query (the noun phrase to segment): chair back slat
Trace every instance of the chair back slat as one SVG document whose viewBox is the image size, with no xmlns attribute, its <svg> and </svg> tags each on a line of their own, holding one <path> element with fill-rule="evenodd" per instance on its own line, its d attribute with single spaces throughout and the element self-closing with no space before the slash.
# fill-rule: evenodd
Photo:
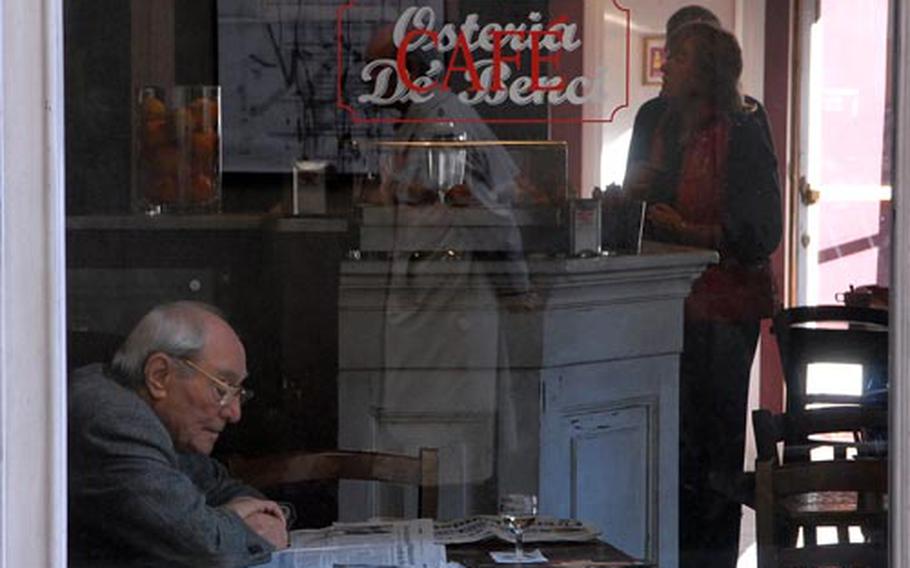
<svg viewBox="0 0 910 568">
<path fill-rule="evenodd" d="M 879 545 L 854 543 L 856 544 L 819 546 L 803 549 L 790 549 L 780 552 L 779 561 L 779 566 L 783 568 L 810 567 L 853 566 L 884 568 L 887 564 L 887 552 L 885 548 Z"/>
<path fill-rule="evenodd" d="M 833 305 L 822 306 L 796 307 L 780 311 L 774 318 L 773 330 L 776 337 L 787 388 L 786 413 L 793 415 L 808 411 L 806 405 L 829 404 L 869 404 L 868 396 L 887 387 L 888 359 L 888 311 L 878 309 Z M 856 395 L 821 392 L 807 392 L 808 366 L 813 363 L 857 364 L 862 366 L 862 392 Z"/>
<path fill-rule="evenodd" d="M 418 508 L 424 518 L 436 518 L 438 510 L 439 474 L 439 460 L 438 449 L 434 448 L 421 448 L 420 452 L 421 474 Z"/>
<path fill-rule="evenodd" d="M 813 448 L 824 446 L 834 446 L 836 457 L 845 458 L 845 447 L 853 447 L 862 455 L 864 448 L 879 447 L 879 443 L 868 443 L 863 440 L 863 432 L 886 429 L 888 424 L 888 412 L 883 408 L 860 406 L 822 408 L 803 413 L 774 415 L 765 409 L 754 410 L 752 416 L 758 461 L 778 459 L 778 443 L 786 442 L 785 455 L 808 455 Z M 854 441 L 844 442 L 813 438 L 814 435 L 831 433 L 859 433 Z"/>
<path fill-rule="evenodd" d="M 233 456 L 227 459 L 228 468 L 235 477 L 261 490 L 287 485 L 309 482 L 348 479 L 414 485 L 418 487 L 418 507 L 421 517 L 435 518 L 438 510 L 438 480 L 439 470 L 437 449 L 422 448 L 418 457 L 396 454 L 361 451 L 336 451 L 316 452 L 294 451 L 257 457 Z"/>
<path fill-rule="evenodd" d="M 792 464 L 776 471 L 773 489 L 775 496 L 781 496 L 807 493 L 860 491 L 883 493 L 887 491 L 887 461 L 882 459 L 843 460 L 823 461 Z"/>
<path fill-rule="evenodd" d="M 886 427 L 887 409 L 855 406 L 823 408 L 803 413 L 774 415 L 764 409 L 753 412 L 753 426 L 759 456 L 755 465 L 755 497 L 758 568 L 776 568 L 802 566 L 867 566 L 884 568 L 887 548 L 887 527 L 888 459 L 872 445 L 865 445 L 862 438 L 866 431 Z M 789 461 L 778 458 L 778 447 L 782 443 L 785 456 L 794 451 L 808 455 L 813 447 L 834 445 L 834 459 L 825 461 Z M 836 527 L 837 545 L 819 545 L 815 534 L 818 527 Z M 850 527 L 860 527 L 866 542 L 853 544 L 848 537 Z M 859 441 L 842 442 L 825 438 L 844 433 L 858 432 Z M 855 459 L 845 459 L 848 447 L 855 449 Z M 803 545 L 797 546 L 798 529 L 802 529 Z M 802 439 L 795 449 L 789 440 Z"/>
</svg>

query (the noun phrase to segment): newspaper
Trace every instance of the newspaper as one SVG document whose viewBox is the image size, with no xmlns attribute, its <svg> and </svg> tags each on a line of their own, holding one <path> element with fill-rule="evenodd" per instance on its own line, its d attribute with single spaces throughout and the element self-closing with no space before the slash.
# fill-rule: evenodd
<svg viewBox="0 0 910 568">
<path fill-rule="evenodd" d="M 429 519 L 401 521 L 376 520 L 360 523 L 336 523 L 324 529 L 291 531 L 289 549 L 273 553 L 271 562 L 261 568 L 333 568 L 339 565 L 354 567 L 384 567 L 439 568 L 447 566 L 445 545 L 476 542 L 494 538 L 514 543 L 514 537 L 501 517 L 493 516 L 474 516 L 462 519 L 434 522 Z M 537 516 L 533 524 L 524 530 L 524 542 L 587 541 L 597 538 L 598 531 L 578 521 Z"/>
<path fill-rule="evenodd" d="M 475 516 L 466 518 L 448 521 L 439 521 L 434 524 L 434 541 L 439 544 L 451 544 L 470 543 L 494 538 L 509 542 L 514 542 L 514 536 L 503 519 L 497 516 Z M 577 520 L 538 516 L 532 525 L 523 530 L 523 539 L 524 543 L 567 541 L 577 542 L 594 540 L 599 535 L 599 531 Z"/>
<path fill-rule="evenodd" d="M 336 565 L 392 566 L 422 568 L 438 568 L 446 563 L 444 546 L 433 542 L 433 522 L 428 519 L 406 521 L 373 521 L 361 523 L 336 523 L 329 527 L 321 529 L 292 531 L 290 535 L 290 548 L 273 554 L 269 568 L 332 568 Z"/>
</svg>

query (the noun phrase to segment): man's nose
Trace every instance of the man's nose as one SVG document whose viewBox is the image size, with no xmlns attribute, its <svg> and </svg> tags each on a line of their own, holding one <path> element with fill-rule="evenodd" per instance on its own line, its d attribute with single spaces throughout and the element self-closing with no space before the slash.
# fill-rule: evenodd
<svg viewBox="0 0 910 568">
<path fill-rule="evenodd" d="M 229 403 L 222 407 L 222 415 L 228 423 L 236 423 L 240 421 L 242 413 L 241 409 L 241 405 L 239 397 L 233 397 Z"/>
</svg>

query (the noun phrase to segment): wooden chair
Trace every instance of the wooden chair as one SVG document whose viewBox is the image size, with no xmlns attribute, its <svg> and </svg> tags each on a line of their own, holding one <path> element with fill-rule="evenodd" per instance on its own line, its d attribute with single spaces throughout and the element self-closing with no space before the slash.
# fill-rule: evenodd
<svg viewBox="0 0 910 568">
<path fill-rule="evenodd" d="M 438 490 L 439 462 L 437 449 L 421 448 L 418 457 L 396 454 L 360 451 L 345 451 L 341 450 L 312 453 L 297 451 L 258 457 L 233 456 L 227 459 L 228 468 L 235 477 L 260 490 L 306 482 L 339 480 L 343 479 L 375 481 L 418 486 L 418 513 L 423 518 L 435 518 L 438 510 Z"/>
<path fill-rule="evenodd" d="M 775 416 L 765 410 L 754 411 L 753 420 L 758 455 L 755 471 L 755 497 L 758 568 L 803 567 L 814 566 L 885 567 L 887 562 L 887 488 L 888 462 L 875 447 L 867 448 L 861 434 L 867 429 L 885 427 L 888 412 L 884 409 L 856 407 L 819 409 L 794 416 L 785 414 Z M 784 462 L 778 454 L 778 442 L 784 442 L 784 453 L 788 452 L 786 439 L 803 438 L 811 448 L 835 445 L 834 460 Z M 836 527 L 837 543 L 818 545 L 817 532 L 818 527 Z M 859 526 L 864 542 L 851 544 L 849 530 Z M 798 547 L 799 528 L 803 534 L 803 545 Z M 856 459 L 845 459 L 854 452 Z M 837 433 L 849 435 L 837 439 Z M 807 448 L 799 448 L 800 455 Z"/>
<path fill-rule="evenodd" d="M 819 407 L 835 405 L 876 405 L 883 407 L 887 404 L 888 340 L 888 312 L 876 309 L 835 305 L 825 306 L 799 307 L 782 310 L 774 319 L 773 329 L 777 340 L 787 388 L 786 414 L 795 417 Z M 827 390 L 827 385 L 816 385 L 811 393 L 808 387 L 809 366 L 814 363 L 857 364 L 862 366 L 861 388 L 858 394 L 845 394 Z M 788 459 L 797 459 L 795 448 L 802 440 L 793 438 L 786 440 L 792 448 Z M 887 428 L 883 427 L 879 437 L 886 439 Z M 803 461 L 808 461 L 808 455 L 802 455 Z"/>
<path fill-rule="evenodd" d="M 876 309 L 833 305 L 822 306 L 798 307 L 782 310 L 774 318 L 773 329 L 778 345 L 787 386 L 787 414 L 793 414 L 804 411 L 808 405 L 829 404 L 859 404 L 863 401 L 856 397 L 823 393 L 807 393 L 807 368 L 809 364 L 822 362 L 833 363 L 855 363 L 863 365 L 863 389 L 887 387 L 888 347 L 888 312 Z"/>
</svg>

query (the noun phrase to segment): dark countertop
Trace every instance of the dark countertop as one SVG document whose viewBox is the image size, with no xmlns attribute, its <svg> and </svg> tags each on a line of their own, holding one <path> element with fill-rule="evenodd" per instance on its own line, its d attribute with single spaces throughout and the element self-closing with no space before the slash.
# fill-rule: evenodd
<svg viewBox="0 0 910 568">
<path fill-rule="evenodd" d="M 612 568 L 654 566 L 650 563 L 633 558 L 607 543 L 598 540 L 591 542 L 526 543 L 525 548 L 529 551 L 539 548 L 549 562 L 532 565 L 543 567 L 563 566 L 577 568 Z M 510 566 L 530 566 L 526 564 L 496 564 L 490 556 L 488 552 L 501 550 L 508 551 L 513 550 L 512 544 L 495 540 L 482 541 L 484 542 L 446 546 L 447 559 L 461 564 L 467 568 L 488 568 Z"/>
<path fill-rule="evenodd" d="M 346 232 L 348 227 L 347 219 L 339 217 L 277 217 L 273 215 L 255 214 L 165 215 L 156 216 L 136 215 L 115 215 L 71 216 L 66 219 L 66 230 L 147 231 L 244 231 L 268 229 L 283 232 Z"/>
</svg>

